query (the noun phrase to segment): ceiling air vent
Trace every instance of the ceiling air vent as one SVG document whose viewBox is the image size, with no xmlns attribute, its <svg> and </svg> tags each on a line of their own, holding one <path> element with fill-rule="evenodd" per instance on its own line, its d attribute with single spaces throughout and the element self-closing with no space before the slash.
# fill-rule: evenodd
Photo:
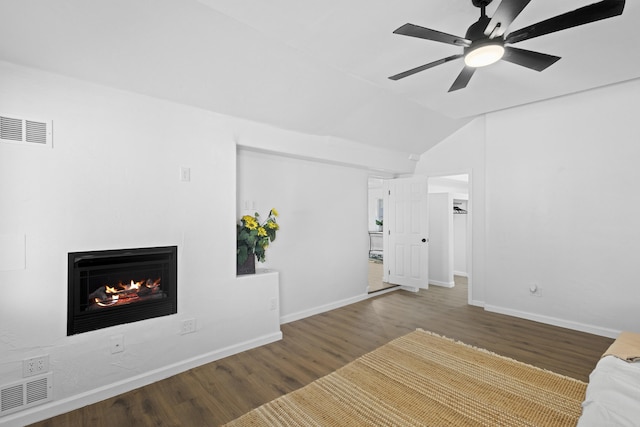
<svg viewBox="0 0 640 427">
<path fill-rule="evenodd" d="M 52 122 L 48 121 L 18 118 L 0 114 L 0 142 L 4 142 L 35 146 L 52 146 Z"/>
</svg>

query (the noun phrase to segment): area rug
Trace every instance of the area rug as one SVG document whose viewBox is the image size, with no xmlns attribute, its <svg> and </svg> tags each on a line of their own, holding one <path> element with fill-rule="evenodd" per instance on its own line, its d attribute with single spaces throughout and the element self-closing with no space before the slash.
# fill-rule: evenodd
<svg viewBox="0 0 640 427">
<path fill-rule="evenodd" d="M 302 388 L 270 402 L 225 425 L 231 427 L 254 426 L 509 426 L 575 426 L 580 415 L 586 387 L 583 382 L 532 366 L 425 331 L 417 330 L 397 339 L 359 358 L 340 369 Z"/>
</svg>

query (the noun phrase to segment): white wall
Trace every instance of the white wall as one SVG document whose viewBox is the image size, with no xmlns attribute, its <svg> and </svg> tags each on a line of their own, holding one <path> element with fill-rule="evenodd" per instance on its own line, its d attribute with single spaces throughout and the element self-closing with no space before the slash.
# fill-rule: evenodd
<svg viewBox="0 0 640 427">
<path fill-rule="evenodd" d="M 12 260 L 0 263 L 0 385 L 20 379 L 22 359 L 49 353 L 54 385 L 54 402 L 0 418 L 0 425 L 20 425 L 83 406 L 189 368 L 280 337 L 278 311 L 269 311 L 270 299 L 278 296 L 277 281 L 235 278 L 236 173 L 236 148 L 238 141 L 298 157 L 305 147 L 314 146 L 306 157 L 334 163 L 349 164 L 350 168 L 284 158 L 264 158 L 269 167 L 261 169 L 255 195 L 260 211 L 276 206 L 282 213 L 282 230 L 268 255 L 273 267 L 281 270 L 283 313 L 302 316 L 314 309 L 327 309 L 366 291 L 367 244 L 365 163 L 369 161 L 378 168 L 400 172 L 411 169 L 413 163 L 392 157 L 387 165 L 379 152 L 369 153 L 363 146 L 350 142 L 343 157 L 335 142 L 283 130 L 0 62 L 0 113 L 54 121 L 53 149 L 0 144 L 0 254 L 12 254 Z M 178 245 L 178 314 L 66 337 L 67 252 L 75 251 L 151 246 Z M 117 333 L 124 336 L 125 352 L 110 355 L 109 338 Z M 196 318 L 197 333 L 179 336 L 181 319 Z M 191 167 L 191 183 L 179 182 L 180 166 Z"/>
<path fill-rule="evenodd" d="M 368 197 L 368 229 L 371 231 L 381 231 L 381 227 L 376 224 L 376 220 L 382 220 L 384 216 L 379 214 L 379 203 L 383 203 L 384 197 L 382 186 L 382 180 L 380 179 L 369 178 Z"/>
<path fill-rule="evenodd" d="M 453 199 L 451 193 L 430 193 L 428 201 L 429 211 L 429 284 L 440 286 L 450 287 L 454 287 L 453 255 L 454 257 L 453 238 Z"/>
<path fill-rule="evenodd" d="M 21 116 L 52 119 L 54 124 L 53 149 L 0 143 L 0 191 L 2 195 L 2 217 L 0 234 L 26 236 L 25 268 L 0 271 L 0 286 L 5 297 L 0 299 L 0 375 L 3 384 L 20 378 L 22 359 L 49 353 L 54 385 L 54 412 L 80 405 L 190 367 L 199 358 L 212 358 L 228 349 L 279 338 L 278 313 L 270 312 L 261 298 L 268 298 L 269 290 L 277 297 L 277 287 L 257 289 L 260 299 L 246 298 L 247 291 L 236 284 L 234 252 L 235 238 L 235 145 L 230 134 L 213 114 L 0 63 L 0 112 Z M 154 246 L 178 245 L 178 314 L 66 337 L 67 283 L 67 253 L 74 251 Z M 112 356 L 109 350 L 109 336 L 123 334 L 125 351 Z M 192 317 L 197 321 L 197 333 L 180 336 L 180 320 Z M 190 166 L 192 182 L 179 182 L 179 166 Z M 0 419 L 1 424 L 32 413 L 28 411 Z"/>
<path fill-rule="evenodd" d="M 541 319 L 549 319 L 568 326 L 614 336 L 621 330 L 640 331 L 640 287 L 635 269 L 640 253 L 640 194 L 638 190 L 640 153 L 638 115 L 640 108 L 640 79 L 571 96 L 491 114 L 487 118 L 487 274 L 486 303 L 499 311 L 513 312 Z M 543 292 L 539 298 L 529 296 L 528 286 L 535 281 Z"/>
<path fill-rule="evenodd" d="M 227 118 L 233 127 L 234 139 L 238 146 L 255 150 L 279 154 L 299 159 L 305 159 L 358 168 L 370 171 L 372 175 L 387 178 L 391 178 L 399 174 L 411 174 L 415 170 L 416 162 L 405 153 L 366 145 L 352 141 L 328 136 L 309 135 L 298 132 L 285 130 L 271 126 L 235 118 Z"/>
<path fill-rule="evenodd" d="M 468 169 L 472 170 L 470 208 L 473 214 L 473 299 L 484 304 L 486 309 L 613 337 L 621 330 L 640 331 L 640 292 L 634 268 L 640 253 L 640 217 L 634 214 L 640 207 L 637 185 L 640 179 L 637 113 L 640 109 L 640 79 L 630 82 L 494 113 L 478 119 L 423 155 L 415 173 L 434 175 Z M 528 287 L 535 281 L 542 290 L 541 297 L 530 297 Z"/>
<path fill-rule="evenodd" d="M 470 286 L 471 290 L 470 303 L 481 306 L 484 304 L 485 272 L 485 183 L 485 137 L 485 118 L 481 117 L 476 119 L 444 141 L 422 155 L 420 160 L 416 166 L 415 173 L 421 175 L 432 177 L 468 173 L 470 178 L 469 185 L 469 210 L 473 210 L 471 232 L 472 236 L 471 249 L 472 254 L 469 268 L 467 272 L 470 276 Z"/>
<path fill-rule="evenodd" d="M 281 287 L 281 318 L 284 323 L 362 299 L 366 296 L 368 281 L 367 263 L 369 244 L 367 221 L 367 170 L 296 159 L 241 149 L 238 156 L 238 201 L 249 200 L 255 202 L 256 210 L 263 218 L 273 206 L 279 211 L 278 221 L 281 229 L 267 251 L 265 266 L 280 271 Z M 243 205 L 238 205 L 239 213 L 244 214 Z"/>
<path fill-rule="evenodd" d="M 453 229 L 454 241 L 453 245 L 454 249 L 454 275 L 467 276 L 467 214 L 453 214 Z M 454 198 L 454 206 L 468 211 L 467 200 L 459 200 Z"/>
<path fill-rule="evenodd" d="M 444 193 L 446 192 L 455 194 L 456 197 L 463 197 L 465 200 L 468 199 L 468 181 L 461 181 L 452 179 L 447 176 L 440 176 L 436 177 L 430 177 L 428 181 L 429 183 L 429 193 Z"/>
</svg>

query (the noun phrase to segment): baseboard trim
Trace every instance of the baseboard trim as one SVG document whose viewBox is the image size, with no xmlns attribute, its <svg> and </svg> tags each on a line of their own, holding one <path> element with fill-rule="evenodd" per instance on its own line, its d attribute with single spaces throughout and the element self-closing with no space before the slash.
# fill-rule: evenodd
<svg viewBox="0 0 640 427">
<path fill-rule="evenodd" d="M 485 305 L 484 309 L 488 311 L 543 323 L 564 328 L 611 338 L 615 338 L 619 335 L 621 331 L 567 320 L 528 312 L 490 305 Z"/>
<path fill-rule="evenodd" d="M 52 402 L 17 413 L 0 418 L 0 426 L 6 427 L 21 426 L 27 425 L 78 409 L 147 385 L 186 371 L 193 368 L 254 348 L 283 339 L 282 331 L 262 336 L 194 357 L 145 373 L 60 400 Z"/>
<path fill-rule="evenodd" d="M 345 306 L 368 299 L 369 295 L 365 293 L 357 296 L 337 301 L 327 304 L 315 307 L 280 317 L 280 323 L 284 324 L 288 323 L 318 314 Z"/>
<path fill-rule="evenodd" d="M 468 274 L 466 272 L 454 271 L 454 276 L 468 277 Z"/>
<path fill-rule="evenodd" d="M 440 281 L 430 280 L 429 283 L 431 285 L 449 288 L 453 288 L 455 286 L 455 282 L 454 281 L 448 282 L 444 282 Z"/>
</svg>

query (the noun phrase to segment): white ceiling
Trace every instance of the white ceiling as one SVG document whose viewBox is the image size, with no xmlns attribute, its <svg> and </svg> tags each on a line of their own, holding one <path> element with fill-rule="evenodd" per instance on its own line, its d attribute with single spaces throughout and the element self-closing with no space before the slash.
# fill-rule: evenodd
<svg viewBox="0 0 640 427">
<path fill-rule="evenodd" d="M 65 75 L 315 135 L 326 135 L 411 153 L 422 153 L 480 114 L 640 77 L 640 32 L 636 28 L 640 18 L 640 1 L 627 1 L 624 15 L 522 42 L 516 46 L 563 57 L 560 61 L 541 73 L 502 61 L 477 71 L 466 89 L 447 94 L 449 87 L 463 66 L 459 59 L 396 82 L 386 77 L 459 52 L 461 48 L 436 42 L 391 34 L 396 28 L 408 22 L 464 37 L 467 27 L 477 19 L 480 11 L 467 0 L 346 0 L 54 0 L 0 0 L 0 59 Z M 595 0 L 533 0 L 511 26 L 511 30 L 587 5 Z M 489 17 L 498 5 L 497 0 L 487 10 Z"/>
</svg>

